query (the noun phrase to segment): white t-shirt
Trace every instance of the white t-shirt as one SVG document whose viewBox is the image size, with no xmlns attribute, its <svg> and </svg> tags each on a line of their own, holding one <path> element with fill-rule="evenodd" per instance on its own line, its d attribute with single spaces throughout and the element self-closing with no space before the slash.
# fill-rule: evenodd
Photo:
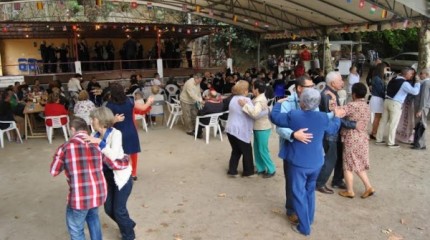
<svg viewBox="0 0 430 240">
<path fill-rule="evenodd" d="M 71 78 L 68 83 L 68 91 L 74 92 L 78 92 L 82 90 L 82 88 L 80 84 L 80 80 L 76 78 Z"/>
<path fill-rule="evenodd" d="M 352 90 L 352 85 L 354 85 L 354 84 L 359 82 L 360 81 L 360 77 L 359 74 L 354 74 L 350 73 L 348 76 L 348 94 L 351 94 Z"/>
<path fill-rule="evenodd" d="M 151 85 L 160 86 L 161 85 L 161 81 L 158 79 L 154 79 L 151 81 Z"/>
</svg>

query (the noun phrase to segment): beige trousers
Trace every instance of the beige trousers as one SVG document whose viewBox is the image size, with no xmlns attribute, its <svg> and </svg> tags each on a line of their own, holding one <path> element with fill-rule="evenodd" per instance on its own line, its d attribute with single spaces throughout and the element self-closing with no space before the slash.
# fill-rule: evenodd
<svg viewBox="0 0 430 240">
<path fill-rule="evenodd" d="M 181 105 L 183 116 L 184 123 L 186 132 L 193 132 L 195 127 L 195 122 L 197 114 L 197 109 L 195 106 L 195 104 L 191 104 L 185 103 L 181 101 Z"/>
<path fill-rule="evenodd" d="M 402 111 L 402 104 L 396 101 L 389 99 L 385 99 L 384 104 L 384 110 L 382 114 L 382 118 L 380 122 L 376 136 L 376 141 L 379 142 L 383 141 L 384 133 L 386 127 L 388 126 L 388 136 L 387 145 L 393 145 L 395 144 L 395 140 L 397 127 L 398 126 Z"/>
</svg>

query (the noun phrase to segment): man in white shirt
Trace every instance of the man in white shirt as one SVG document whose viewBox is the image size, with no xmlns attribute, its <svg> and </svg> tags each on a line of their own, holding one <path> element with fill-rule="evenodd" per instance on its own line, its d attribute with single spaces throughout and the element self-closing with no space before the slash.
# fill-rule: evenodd
<svg viewBox="0 0 430 240">
<path fill-rule="evenodd" d="M 79 92 L 83 89 L 82 88 L 81 84 L 82 76 L 81 74 L 76 74 L 74 77 L 70 78 L 70 79 L 67 85 L 69 94 L 70 94 L 70 96 L 76 103 Z"/>
<path fill-rule="evenodd" d="M 379 145 L 386 144 L 390 148 L 399 148 L 399 145 L 395 143 L 396 130 L 398 126 L 402 111 L 402 106 L 407 95 L 407 94 L 418 95 L 420 91 L 420 83 L 415 83 L 415 84 L 408 82 L 411 81 L 414 73 L 414 69 L 408 67 L 404 68 L 399 76 L 389 82 L 387 86 L 386 97 L 384 104 L 384 110 L 381 121 L 379 125 L 376 137 L 376 144 Z M 384 133 L 387 124 L 389 128 L 388 133 L 388 137 L 387 142 L 383 141 Z"/>
<path fill-rule="evenodd" d="M 162 83 L 159 73 L 155 73 L 154 75 L 154 79 L 151 82 L 151 86 L 158 86 L 162 88 L 163 87 L 165 86 Z"/>
</svg>

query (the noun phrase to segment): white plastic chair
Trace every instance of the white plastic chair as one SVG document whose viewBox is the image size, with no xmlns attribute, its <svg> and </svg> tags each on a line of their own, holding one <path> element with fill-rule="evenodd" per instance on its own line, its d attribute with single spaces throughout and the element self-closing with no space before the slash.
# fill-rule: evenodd
<svg viewBox="0 0 430 240">
<path fill-rule="evenodd" d="M 195 133 L 195 140 L 197 139 L 198 129 L 199 125 L 205 127 L 206 144 L 209 144 L 209 140 L 210 130 L 211 126 L 214 130 L 214 137 L 216 137 L 219 130 L 220 134 L 220 140 L 223 141 L 220 124 L 219 123 L 219 117 L 225 113 L 223 112 L 219 113 L 217 113 L 209 114 L 201 116 L 197 116 L 196 118 Z M 203 118 L 210 118 L 209 121 L 209 123 L 207 125 L 200 122 L 200 118 L 201 120 Z"/>
<path fill-rule="evenodd" d="M 0 121 L 0 123 L 9 124 L 11 125 L 5 129 L 0 129 L 0 142 L 1 148 L 4 148 L 4 134 L 5 132 L 7 136 L 9 141 L 11 141 L 10 131 L 11 131 L 15 130 L 21 144 L 23 142 L 18 128 L 17 127 L 16 123 L 13 121 Z"/>
<path fill-rule="evenodd" d="M 155 117 L 162 116 L 162 124 L 164 124 L 164 101 L 158 100 L 160 101 L 154 101 L 151 106 L 152 107 L 151 110 L 148 115 L 150 117 L 149 119 L 152 127 L 153 124 L 154 125 L 152 121 L 151 117 Z"/>
<path fill-rule="evenodd" d="M 135 114 L 135 120 L 141 120 L 142 122 L 142 128 L 146 131 L 144 132 L 148 132 L 147 124 L 146 119 L 146 115 Z"/>
<path fill-rule="evenodd" d="M 315 90 L 316 89 L 321 92 L 323 91 L 323 90 L 326 86 L 326 82 L 320 82 L 315 86 Z"/>
<path fill-rule="evenodd" d="M 58 116 L 46 116 L 45 119 L 45 123 L 48 139 L 49 143 L 52 144 L 52 140 L 53 130 L 55 128 L 62 128 L 64 134 L 65 140 L 66 141 L 68 141 L 69 120 L 69 116 L 67 115 L 62 115 Z M 63 118 L 67 118 L 67 120 L 66 124 L 63 125 L 61 122 L 62 117 Z M 49 118 L 52 122 L 52 126 L 48 126 L 46 123 Z"/>
<path fill-rule="evenodd" d="M 179 94 L 177 93 L 179 89 L 175 84 L 169 84 L 165 86 L 165 89 L 168 94 L 169 94 L 168 99 L 168 100 L 170 103 L 172 98 L 178 99 L 179 98 Z"/>
<path fill-rule="evenodd" d="M 169 115 L 166 125 L 167 126 L 171 129 L 172 129 L 173 125 L 178 121 L 179 117 L 180 117 L 183 124 L 184 124 L 184 122 L 182 118 L 182 112 L 181 105 L 175 103 L 171 103 L 168 101 L 166 101 L 167 107 L 168 107 Z M 170 124 L 170 128 L 169 126 Z"/>
</svg>

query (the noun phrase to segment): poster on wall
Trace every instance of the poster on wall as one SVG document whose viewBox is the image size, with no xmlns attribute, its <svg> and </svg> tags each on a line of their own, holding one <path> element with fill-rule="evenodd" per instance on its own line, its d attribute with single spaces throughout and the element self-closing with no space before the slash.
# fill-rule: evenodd
<svg viewBox="0 0 430 240">
<path fill-rule="evenodd" d="M 82 75 L 81 62 L 79 61 L 75 61 L 75 73 L 80 74 Z"/>
</svg>

